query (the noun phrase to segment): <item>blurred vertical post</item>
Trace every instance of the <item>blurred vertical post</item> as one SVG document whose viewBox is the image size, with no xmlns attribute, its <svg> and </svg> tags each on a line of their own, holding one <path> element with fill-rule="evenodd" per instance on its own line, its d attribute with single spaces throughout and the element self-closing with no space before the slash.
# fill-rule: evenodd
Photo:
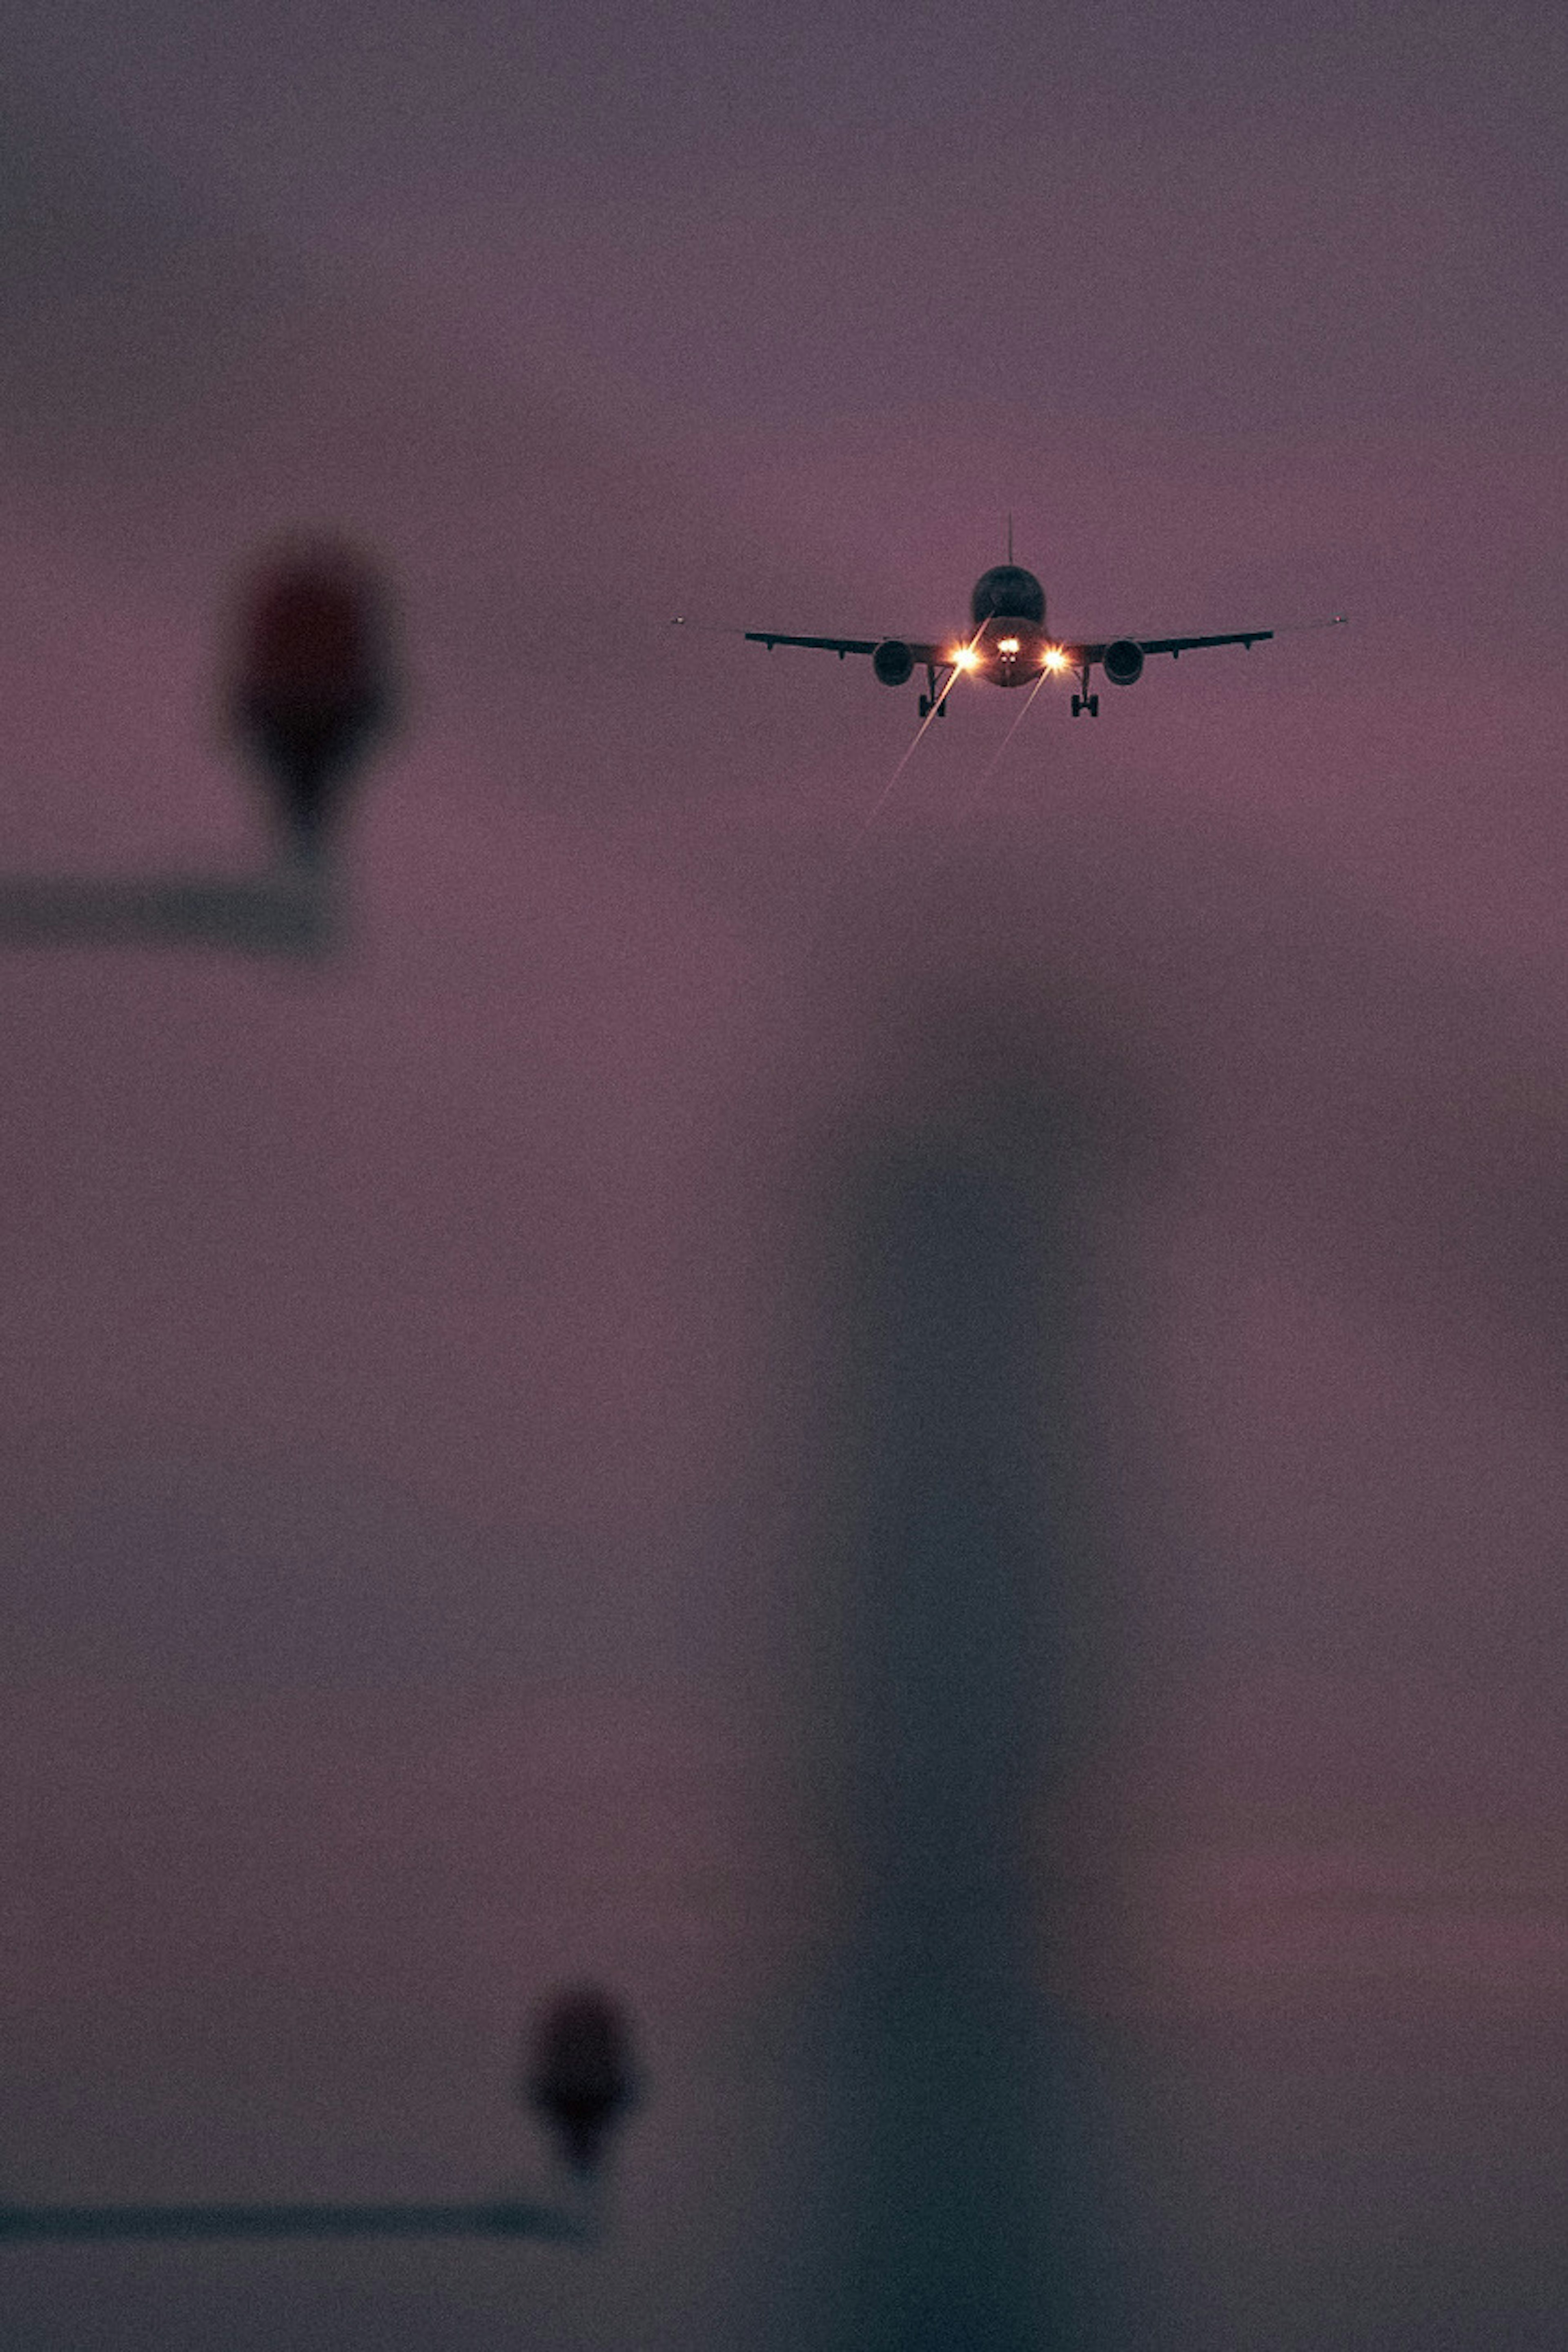
<svg viewBox="0 0 1568 2352">
<path fill-rule="evenodd" d="M 837 1362 L 828 1403 L 827 1569 L 843 1598 L 840 1808 L 857 1893 L 839 2015 L 840 2140 L 834 2179 L 847 2296 L 845 2338 L 867 2352 L 1039 2352 L 1089 2341 L 1081 2274 L 1101 2225 L 1092 2208 L 1087 2086 L 1046 2019 L 1034 1945 L 1038 1900 L 1027 1830 L 1043 1773 L 1082 1738 L 1093 1606 L 1073 1464 L 1072 1210 L 1074 1114 L 1003 1057 L 983 1085 L 973 1081 L 994 1038 L 941 1064 L 931 1096 L 836 1158 L 828 1257 Z"/>
</svg>

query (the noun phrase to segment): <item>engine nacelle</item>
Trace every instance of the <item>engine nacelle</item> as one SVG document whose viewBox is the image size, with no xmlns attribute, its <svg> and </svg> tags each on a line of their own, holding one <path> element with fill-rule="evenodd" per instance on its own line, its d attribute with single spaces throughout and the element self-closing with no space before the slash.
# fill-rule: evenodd
<svg viewBox="0 0 1568 2352">
<path fill-rule="evenodd" d="M 872 657 L 874 673 L 880 683 L 889 687 L 898 687 L 907 683 L 912 674 L 915 665 L 913 653 L 906 643 L 897 640 L 886 640 L 877 646 Z"/>
<path fill-rule="evenodd" d="M 1102 666 L 1108 682 L 1121 686 L 1130 686 L 1138 681 L 1143 669 L 1145 657 L 1142 649 L 1135 641 L 1124 639 L 1115 641 L 1107 646 L 1102 658 Z"/>
</svg>

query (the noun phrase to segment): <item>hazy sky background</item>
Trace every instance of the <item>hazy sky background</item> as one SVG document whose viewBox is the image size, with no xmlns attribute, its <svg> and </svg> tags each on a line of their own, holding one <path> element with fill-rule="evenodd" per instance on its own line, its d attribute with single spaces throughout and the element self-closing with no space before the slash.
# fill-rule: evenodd
<svg viewBox="0 0 1568 2352">
<path fill-rule="evenodd" d="M 0 2190 L 34 2198 L 482 2194 L 545 2161 L 508 2094 L 518 2021 L 543 1986 L 585 1970 L 625 1990 L 653 2085 L 625 2141 L 613 2247 L 3 2252 L 0 2334 L 21 2352 L 320 2346 L 923 2352 L 921 2330 L 855 2300 L 900 2246 L 900 2106 L 878 2107 L 877 1967 L 896 1967 L 917 1826 L 876 1783 L 875 1728 L 952 1639 L 953 1672 L 910 1735 L 939 1780 L 988 1713 L 1019 1734 L 933 1822 L 939 1863 L 999 1809 L 1006 1900 L 952 1899 L 1038 2042 L 1015 2143 L 1057 2150 L 1041 2254 L 995 2248 L 1065 2341 L 1212 2352 L 1559 2342 L 1568 1995 L 1565 1180 L 1563 17 L 1549 7 L 900 11 L 89 5 L 11 26 L 0 76 L 0 870 L 44 874 L 250 870 L 267 854 L 263 805 L 214 717 L 225 611 L 256 548 L 296 523 L 342 529 L 377 554 L 399 597 L 408 709 L 344 824 L 350 945 L 320 968 L 90 949 L 5 954 L 3 1083 Z M 866 833 L 915 717 L 858 667 L 667 627 L 672 613 L 743 628 L 933 635 L 959 620 L 1007 516 L 1066 632 L 1193 633 L 1352 616 L 1352 627 L 1156 666 L 1087 725 L 1046 697 L 993 769 L 1018 698 L 960 693 Z M 996 1540 L 929 1531 L 929 1582 L 884 1644 L 870 1592 L 897 1594 L 928 1379 L 938 1490 L 967 1510 L 963 1445 L 1001 1426 Z M 942 1389 L 941 1284 L 955 1264 L 988 1308 L 955 1359 L 995 1415 Z M 1013 1595 L 994 1687 L 963 1644 Z M 941 2190 L 938 2143 L 909 2156 L 914 2210 Z"/>
</svg>

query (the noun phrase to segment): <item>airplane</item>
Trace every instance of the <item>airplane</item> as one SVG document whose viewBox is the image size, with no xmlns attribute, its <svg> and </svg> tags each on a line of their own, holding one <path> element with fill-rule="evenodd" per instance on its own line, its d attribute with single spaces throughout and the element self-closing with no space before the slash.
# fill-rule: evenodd
<svg viewBox="0 0 1568 2352">
<path fill-rule="evenodd" d="M 894 637 L 871 639 L 799 635 L 764 630 L 742 632 L 749 642 L 833 651 L 842 659 L 849 654 L 869 656 L 876 677 L 889 688 L 904 685 L 919 665 L 926 670 L 927 690 L 919 697 L 919 718 L 946 715 L 948 690 L 960 674 L 1007 688 L 1035 684 L 1049 674 L 1075 674 L 1079 684 L 1071 698 L 1071 716 L 1099 717 L 1099 694 L 1089 690 L 1090 672 L 1100 667 L 1110 683 L 1122 688 L 1138 682 L 1149 656 L 1237 644 L 1246 646 L 1272 638 L 1273 630 L 1255 629 L 1226 635 L 1136 639 L 1125 635 L 1099 643 L 1059 639 L 1047 630 L 1045 589 L 1035 574 L 1014 562 L 1009 528 L 1007 561 L 984 572 L 971 593 L 971 635 L 930 644 Z"/>
</svg>

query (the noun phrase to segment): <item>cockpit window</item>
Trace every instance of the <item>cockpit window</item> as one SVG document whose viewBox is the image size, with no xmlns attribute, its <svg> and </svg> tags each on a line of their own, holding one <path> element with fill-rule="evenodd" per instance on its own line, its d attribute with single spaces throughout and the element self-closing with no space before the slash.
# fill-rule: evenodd
<svg viewBox="0 0 1568 2352">
<path fill-rule="evenodd" d="M 1046 595 L 1039 581 L 1028 570 L 1014 565 L 1001 565 L 989 570 L 975 585 L 972 599 L 972 618 L 975 627 L 994 617 L 1023 620 L 1039 625 L 1045 622 Z"/>
</svg>

